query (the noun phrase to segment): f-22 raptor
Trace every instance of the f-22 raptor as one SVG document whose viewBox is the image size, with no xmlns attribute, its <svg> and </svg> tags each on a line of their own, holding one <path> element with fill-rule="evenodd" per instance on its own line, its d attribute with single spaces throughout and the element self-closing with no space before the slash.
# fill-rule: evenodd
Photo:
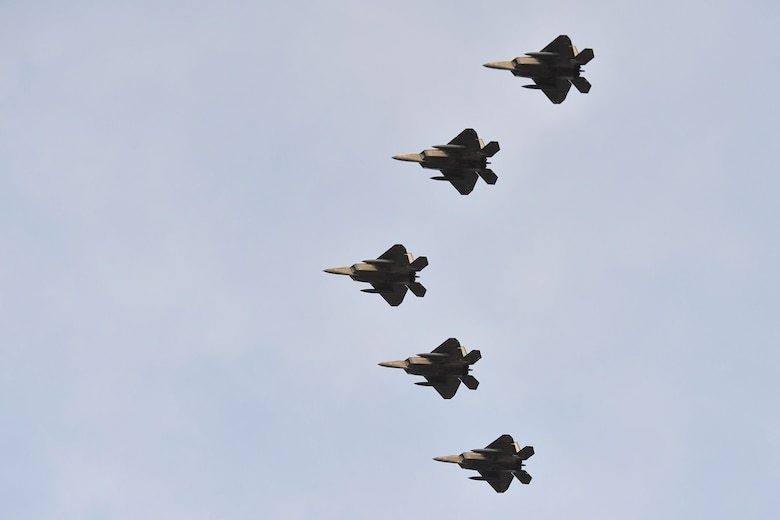
<svg viewBox="0 0 780 520">
<path fill-rule="evenodd" d="M 487 167 L 488 159 L 494 155 L 500 150 L 498 142 L 492 141 L 485 145 L 472 128 L 466 128 L 446 145 L 435 145 L 433 149 L 427 149 L 418 154 L 405 154 L 392 156 L 397 160 L 417 162 L 424 168 L 440 170 L 443 175 L 430 178 L 434 180 L 448 180 L 463 196 L 471 193 L 477 181 L 478 176 L 482 177 L 487 184 L 494 185 L 497 180 L 497 175 Z"/>
<path fill-rule="evenodd" d="M 435 457 L 433 460 L 459 464 L 461 468 L 476 470 L 481 474 L 469 479 L 486 481 L 499 493 L 505 492 L 511 483 L 514 475 L 522 484 L 529 484 L 532 478 L 523 468 L 524 462 L 534 454 L 533 446 L 525 446 L 522 450 L 509 434 L 504 434 L 483 449 L 476 449 L 457 455 Z"/>
<path fill-rule="evenodd" d="M 523 86 L 526 88 L 542 90 L 555 105 L 564 102 L 572 83 L 582 93 L 589 93 L 591 85 L 581 74 L 581 66 L 586 64 L 594 58 L 594 53 L 592 49 L 588 48 L 579 53 L 567 35 L 560 35 L 539 52 L 532 52 L 526 53 L 526 57 L 518 57 L 511 61 L 486 63 L 485 67 L 512 71 L 512 75 L 533 78 L 534 84 Z"/>
<path fill-rule="evenodd" d="M 403 300 L 408 289 L 418 297 L 423 297 L 426 292 L 426 288 L 416 281 L 417 272 L 425 268 L 428 264 L 427 258 L 423 256 L 414 259 L 402 244 L 395 244 L 376 259 L 365 260 L 350 267 L 340 267 L 324 269 L 328 273 L 350 276 L 355 281 L 366 282 L 372 285 L 372 289 L 361 289 L 362 292 L 379 294 L 392 306 L 398 306 Z"/>
<path fill-rule="evenodd" d="M 404 360 L 380 362 L 380 366 L 403 369 L 409 374 L 425 376 L 426 381 L 416 382 L 415 385 L 426 386 L 431 386 L 445 399 L 451 399 L 455 394 L 461 382 L 474 391 L 480 383 L 474 377 L 469 374 L 470 366 L 482 358 L 479 350 L 473 350 L 467 354 L 465 348 L 461 346 L 458 340 L 454 338 L 449 338 L 430 353 L 422 353 Z"/>
</svg>

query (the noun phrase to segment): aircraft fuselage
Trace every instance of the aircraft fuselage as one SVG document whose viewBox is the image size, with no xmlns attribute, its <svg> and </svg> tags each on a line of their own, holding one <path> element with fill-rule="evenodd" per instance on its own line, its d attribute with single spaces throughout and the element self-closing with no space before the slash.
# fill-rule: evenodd
<svg viewBox="0 0 780 520">
<path fill-rule="evenodd" d="M 581 66 L 573 61 L 569 63 L 552 63 L 543 61 L 530 57 L 519 57 L 512 61 L 514 68 L 510 70 L 516 76 L 535 78 L 560 78 L 569 79 L 580 76 Z"/>
<path fill-rule="evenodd" d="M 364 263 L 359 263 L 349 267 L 350 273 L 337 273 L 340 274 L 348 274 L 354 280 L 362 282 L 375 283 L 401 283 L 414 282 L 416 278 L 416 272 L 408 267 L 403 267 L 392 265 L 384 266 L 380 266 Z"/>
<path fill-rule="evenodd" d="M 476 170 L 486 168 L 487 162 L 487 157 L 482 154 L 467 150 L 461 152 L 457 151 L 447 151 L 436 149 L 428 149 L 419 154 L 409 154 L 394 156 L 395 159 L 412 162 L 416 162 L 425 168 L 440 170 Z"/>
<path fill-rule="evenodd" d="M 469 366 L 462 362 L 437 362 L 421 357 L 414 356 L 409 358 L 405 361 L 406 367 L 403 367 L 407 373 L 415 375 L 428 376 L 454 376 L 467 375 L 469 372 Z"/>
<path fill-rule="evenodd" d="M 486 168 L 487 163 L 487 159 L 484 155 L 475 153 L 457 153 L 447 152 L 436 149 L 425 150 L 420 154 L 422 158 L 421 165 L 426 168 L 441 170 L 464 170 L 481 169 Z"/>
<path fill-rule="evenodd" d="M 553 79 L 557 78 L 570 79 L 579 77 L 581 72 L 581 65 L 573 60 L 566 60 L 556 61 L 542 60 L 532 57 L 518 57 L 513 60 L 508 62 L 496 62 L 484 64 L 486 67 L 503 70 L 509 70 L 512 74 L 516 76 L 540 79 Z"/>
<path fill-rule="evenodd" d="M 494 454 L 489 455 L 473 452 L 466 452 L 461 454 L 459 464 L 462 468 L 480 471 L 514 471 L 523 468 L 523 462 L 515 456 L 510 455 Z"/>
</svg>

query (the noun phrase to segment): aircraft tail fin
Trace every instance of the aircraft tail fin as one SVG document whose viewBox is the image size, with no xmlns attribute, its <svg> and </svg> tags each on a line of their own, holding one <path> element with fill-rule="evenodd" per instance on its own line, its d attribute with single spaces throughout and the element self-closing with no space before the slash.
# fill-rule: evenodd
<svg viewBox="0 0 780 520">
<path fill-rule="evenodd" d="M 466 376 L 460 376 L 460 380 L 463 382 L 466 387 L 472 390 L 474 390 L 478 387 L 479 383 L 473 376 L 469 375 L 464 375 Z"/>
<path fill-rule="evenodd" d="M 497 176 L 491 169 L 486 168 L 478 170 L 479 174 L 486 183 L 490 185 L 494 185 L 497 181 Z"/>
<path fill-rule="evenodd" d="M 525 460 L 529 458 L 534 455 L 534 448 L 531 446 L 525 446 L 525 447 L 520 450 L 519 450 L 517 454 L 520 459 Z"/>
<path fill-rule="evenodd" d="M 420 256 L 413 261 L 409 265 L 413 271 L 420 271 L 424 269 L 428 264 L 427 256 Z"/>
<path fill-rule="evenodd" d="M 590 48 L 586 48 L 588 49 L 584 49 L 575 56 L 574 61 L 581 65 L 585 65 L 594 58 L 594 51 Z"/>
<path fill-rule="evenodd" d="M 491 157 L 497 153 L 500 150 L 499 143 L 495 141 L 491 141 L 486 145 L 482 149 L 482 153 L 487 157 Z"/>
<path fill-rule="evenodd" d="M 408 287 L 414 295 L 418 297 L 422 297 L 426 294 L 427 290 L 423 285 L 418 282 L 413 282 L 408 284 Z"/>
<path fill-rule="evenodd" d="M 583 93 L 587 93 L 591 90 L 591 85 L 586 78 L 581 76 L 570 79 L 572 83 L 579 92 Z"/>
<path fill-rule="evenodd" d="M 522 483 L 524 484 L 528 484 L 531 482 L 532 478 L 529 473 L 528 473 L 524 470 L 518 470 L 513 472 L 514 476 Z"/>
<path fill-rule="evenodd" d="M 471 365 L 475 363 L 479 360 L 481 359 L 481 352 L 478 350 L 472 350 L 472 351 L 467 354 L 467 355 L 463 357 L 463 361 L 469 365 Z"/>
</svg>

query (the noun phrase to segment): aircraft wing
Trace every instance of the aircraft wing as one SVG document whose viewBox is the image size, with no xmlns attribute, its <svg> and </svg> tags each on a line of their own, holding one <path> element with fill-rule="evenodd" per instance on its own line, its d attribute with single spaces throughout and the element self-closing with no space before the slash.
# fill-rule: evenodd
<svg viewBox="0 0 780 520">
<path fill-rule="evenodd" d="M 459 358 L 463 357 L 460 344 L 458 340 L 454 338 L 449 338 L 439 346 L 432 351 L 434 353 L 448 354 L 451 357 L 455 357 Z"/>
<path fill-rule="evenodd" d="M 573 59 L 575 55 L 572 43 L 570 39 L 567 35 L 560 35 L 544 48 L 543 47 L 542 52 L 546 52 L 555 53 L 559 55 L 555 60 L 566 59 Z"/>
<path fill-rule="evenodd" d="M 451 399 L 456 393 L 460 383 L 459 379 L 456 377 L 426 377 L 425 378 L 444 399 Z"/>
<path fill-rule="evenodd" d="M 469 128 L 465 129 L 448 143 L 451 145 L 456 145 L 463 146 L 469 149 L 477 150 L 481 149 L 478 136 L 475 130 Z"/>
<path fill-rule="evenodd" d="M 557 78 L 550 80 L 541 80 L 533 77 L 535 83 L 539 86 L 544 93 L 554 104 L 561 104 L 565 99 L 572 84 L 567 79 Z"/>
<path fill-rule="evenodd" d="M 494 449 L 499 450 L 504 453 L 513 455 L 517 452 L 516 448 L 515 443 L 511 435 L 505 434 L 494 441 L 485 447 L 488 449 Z"/>
<path fill-rule="evenodd" d="M 401 283 L 391 284 L 375 284 L 371 283 L 372 287 L 377 290 L 382 297 L 392 306 L 398 306 L 403 300 L 407 291 L 407 287 Z"/>
<path fill-rule="evenodd" d="M 442 170 L 442 173 L 447 179 L 457 190 L 461 195 L 469 195 L 473 190 L 477 181 L 478 177 L 477 173 L 472 170 Z"/>
<path fill-rule="evenodd" d="M 479 471 L 480 475 L 491 485 L 496 492 L 501 493 L 505 492 L 511 484 L 513 477 L 512 473 L 507 471 L 497 472 Z"/>
<path fill-rule="evenodd" d="M 395 244 L 385 252 L 378 258 L 384 260 L 389 260 L 402 265 L 408 265 L 409 261 L 406 249 L 403 245 L 399 244 Z"/>
</svg>

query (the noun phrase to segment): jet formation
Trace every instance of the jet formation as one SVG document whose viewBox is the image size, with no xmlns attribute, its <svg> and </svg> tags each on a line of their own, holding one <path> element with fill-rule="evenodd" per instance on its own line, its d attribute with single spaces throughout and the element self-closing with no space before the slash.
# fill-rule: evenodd
<svg viewBox="0 0 780 520">
<path fill-rule="evenodd" d="M 534 83 L 523 87 L 542 90 L 547 97 L 555 104 L 559 104 L 564 101 L 572 84 L 582 93 L 588 93 L 592 85 L 580 74 L 584 71 L 580 68 L 594 58 L 594 51 L 588 48 L 579 53 L 567 35 L 560 35 L 540 51 L 526 53 L 526 57 L 518 57 L 511 61 L 485 63 L 484 67 L 511 71 L 513 75 L 533 79 Z"/>
<path fill-rule="evenodd" d="M 435 457 L 434 460 L 442 462 L 455 463 L 465 469 L 477 470 L 481 475 L 468 477 L 473 480 L 487 481 L 497 493 L 504 493 L 511 483 L 514 475 L 522 484 L 529 484 L 532 478 L 523 468 L 524 462 L 534 454 L 533 446 L 525 446 L 522 450 L 509 434 L 504 434 L 483 449 L 476 449 L 457 455 Z"/>
<path fill-rule="evenodd" d="M 472 192 L 479 176 L 488 184 L 492 185 L 496 183 L 497 177 L 493 171 L 486 166 L 490 163 L 486 160 L 496 154 L 500 150 L 498 142 L 492 141 L 485 145 L 472 128 L 466 128 L 446 145 L 436 145 L 431 149 L 427 149 L 418 154 L 405 154 L 393 156 L 393 159 L 418 163 L 423 168 L 440 170 L 443 175 L 431 177 L 431 179 L 448 181 L 463 195 L 467 195 Z"/>
<path fill-rule="evenodd" d="M 480 383 L 469 373 L 472 365 L 482 358 L 479 350 L 473 350 L 467 354 L 465 348 L 461 346 L 458 340 L 454 338 L 449 338 L 430 353 L 423 353 L 410 357 L 405 360 L 380 362 L 380 366 L 403 369 L 409 374 L 424 376 L 426 380 L 414 383 L 420 386 L 431 386 L 445 399 L 451 399 L 456 393 L 461 381 L 468 389 L 475 390 Z"/>
<path fill-rule="evenodd" d="M 423 297 L 427 289 L 417 281 L 417 272 L 425 268 L 428 264 L 427 258 L 422 256 L 415 259 L 402 244 L 395 244 L 376 259 L 364 260 L 349 267 L 340 267 L 324 269 L 326 273 L 350 276 L 355 281 L 370 283 L 373 288 L 360 290 L 367 293 L 378 293 L 392 306 L 398 306 L 403 300 L 408 289 L 418 297 Z"/>
<path fill-rule="evenodd" d="M 560 35 L 540 51 L 528 53 L 511 61 L 486 63 L 485 67 L 510 71 L 513 75 L 532 79 L 534 83 L 523 87 L 540 90 L 556 105 L 565 100 L 572 84 L 582 93 L 588 93 L 592 86 L 582 75 L 582 67 L 595 57 L 591 48 L 578 52 L 567 35 Z M 480 176 L 489 186 L 497 183 L 497 176 L 488 166 L 488 160 L 500 150 L 499 143 L 493 140 L 485 145 L 473 128 L 466 128 L 447 144 L 436 145 L 417 154 L 395 155 L 393 159 L 418 163 L 422 168 L 438 170 L 442 173 L 430 179 L 448 181 L 462 195 L 471 194 Z M 396 244 L 377 258 L 366 260 L 351 266 L 325 269 L 327 273 L 346 275 L 356 281 L 369 283 L 372 287 L 361 292 L 380 294 L 391 306 L 400 306 L 408 289 L 418 297 L 423 297 L 427 290 L 417 281 L 418 273 L 429 264 L 425 256 L 415 259 L 402 244 Z M 472 365 L 482 358 L 479 350 L 468 351 L 454 338 L 449 338 L 431 352 L 418 354 L 404 360 L 380 362 L 379 366 L 403 369 L 406 373 L 424 377 L 426 381 L 417 381 L 416 385 L 433 387 L 445 400 L 453 398 L 461 384 L 474 391 L 480 383 L 470 373 Z M 504 434 L 484 448 L 471 450 L 460 454 L 435 457 L 436 461 L 458 464 L 462 468 L 478 471 L 479 476 L 468 477 L 473 480 L 486 481 L 498 493 L 506 492 L 514 477 L 524 484 L 529 484 L 533 478 L 524 468 L 526 460 L 535 454 L 532 445 L 520 448 L 510 435 Z"/>
</svg>

